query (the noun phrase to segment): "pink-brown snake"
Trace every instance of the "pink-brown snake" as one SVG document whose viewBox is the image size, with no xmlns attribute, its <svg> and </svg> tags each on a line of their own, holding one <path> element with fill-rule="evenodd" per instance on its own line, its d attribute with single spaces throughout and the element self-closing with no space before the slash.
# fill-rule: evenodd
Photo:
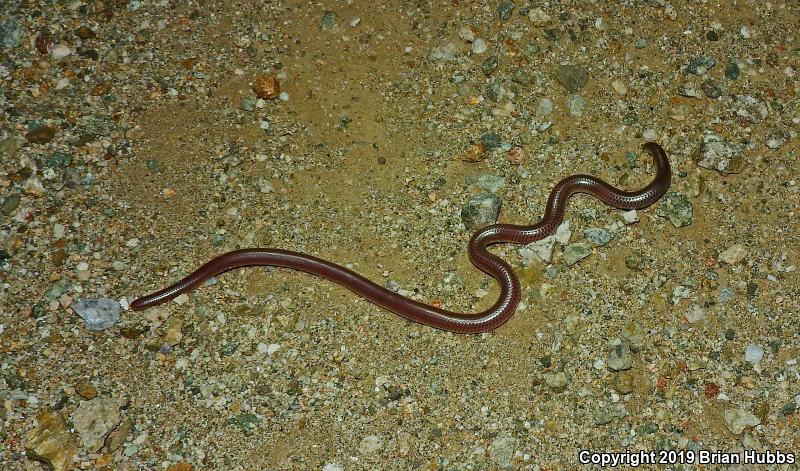
<svg viewBox="0 0 800 471">
<path fill-rule="evenodd" d="M 410 320 L 440 329 L 460 333 L 479 333 L 493 330 L 506 322 L 515 312 L 521 297 L 521 288 L 518 278 L 509 264 L 486 250 L 488 246 L 501 243 L 527 244 L 544 238 L 553 233 L 563 220 L 568 199 L 573 193 L 586 193 L 594 196 L 609 205 L 621 209 L 639 209 L 649 206 L 661 198 L 668 189 L 671 179 L 670 165 L 664 150 L 656 143 L 648 142 L 642 146 L 654 159 L 656 174 L 652 182 L 638 191 L 622 191 L 596 177 L 584 175 L 572 175 L 558 182 L 550 193 L 543 218 L 536 224 L 527 226 L 504 224 L 494 224 L 479 230 L 473 235 L 468 245 L 469 257 L 473 265 L 497 280 L 501 288 L 499 298 L 489 309 L 476 314 L 457 313 L 415 301 L 383 287 L 344 267 L 306 254 L 278 249 L 260 248 L 236 250 L 218 256 L 171 286 L 133 301 L 130 306 L 134 310 L 142 310 L 165 302 L 194 289 L 208 279 L 231 269 L 247 266 L 273 266 L 299 270 L 336 282 L 375 304 Z"/>
</svg>

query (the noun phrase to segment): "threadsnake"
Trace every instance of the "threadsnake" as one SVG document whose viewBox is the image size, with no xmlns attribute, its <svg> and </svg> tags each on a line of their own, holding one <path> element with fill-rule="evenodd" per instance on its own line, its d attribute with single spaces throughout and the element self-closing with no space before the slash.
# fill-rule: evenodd
<svg viewBox="0 0 800 471">
<path fill-rule="evenodd" d="M 500 283 L 500 295 L 496 302 L 485 311 L 475 314 L 457 313 L 410 299 L 379 285 L 344 267 L 303 253 L 269 248 L 256 248 L 236 250 L 219 255 L 173 285 L 133 301 L 129 306 L 134 310 L 142 310 L 165 302 L 194 289 L 209 278 L 232 269 L 247 266 L 274 266 L 303 271 L 338 283 L 373 303 L 412 321 L 439 329 L 460 333 L 480 333 L 490 331 L 504 324 L 514 313 L 520 302 L 522 289 L 517 276 L 509 264 L 487 251 L 487 247 L 501 243 L 528 244 L 542 239 L 552 234 L 563 220 L 568 200 L 573 193 L 590 194 L 610 206 L 621 209 L 640 209 L 651 205 L 663 196 L 671 183 L 671 171 L 665 151 L 657 143 L 649 142 L 642 146 L 653 158 L 656 171 L 654 179 L 645 187 L 636 191 L 621 190 L 594 176 L 574 175 L 565 178 L 556 184 L 550 193 L 542 219 L 534 225 L 493 224 L 474 232 L 468 245 L 468 252 L 471 263 Z"/>
</svg>

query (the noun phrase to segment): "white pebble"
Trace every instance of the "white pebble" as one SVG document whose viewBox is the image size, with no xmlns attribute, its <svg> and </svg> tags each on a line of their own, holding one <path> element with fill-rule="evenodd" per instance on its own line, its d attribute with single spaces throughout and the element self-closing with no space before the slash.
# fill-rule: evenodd
<svg viewBox="0 0 800 471">
<path fill-rule="evenodd" d="M 628 89 L 626 85 L 621 81 L 621 80 L 617 79 L 611 82 L 611 84 L 615 91 L 621 95 L 625 95 L 627 93 Z"/>
<path fill-rule="evenodd" d="M 475 40 L 472 44 L 471 50 L 473 54 L 481 54 L 487 51 L 487 46 L 486 42 L 482 39 L 478 38 L 479 39 L 475 39 Z"/>
<path fill-rule="evenodd" d="M 748 39 L 751 38 L 751 34 L 747 26 L 742 26 L 739 32 L 741 37 L 744 39 Z"/>
<path fill-rule="evenodd" d="M 53 234 L 54 238 L 58 239 L 63 238 L 66 232 L 66 228 L 63 224 L 57 223 L 53 225 Z"/>
<path fill-rule="evenodd" d="M 55 86 L 56 90 L 61 90 L 67 87 L 70 83 L 70 79 L 65 77 L 64 77 L 60 79 L 59 79 Z"/>
<path fill-rule="evenodd" d="M 126 243 L 126 246 L 130 248 L 133 248 L 139 245 L 139 239 L 137 238 L 131 238 L 133 239 L 129 239 Z"/>
<path fill-rule="evenodd" d="M 354 28 L 359 24 L 361 20 L 360 18 L 356 16 L 351 19 L 350 24 L 349 22 L 350 27 Z"/>
<path fill-rule="evenodd" d="M 278 97 L 280 100 L 285 102 L 289 100 L 289 94 L 286 92 L 281 92 Z"/>
<path fill-rule="evenodd" d="M 88 270 L 89 266 L 87 262 L 81 262 L 77 265 L 76 269 L 79 271 L 83 271 Z"/>
<path fill-rule="evenodd" d="M 632 224 L 638 222 L 640 220 L 635 209 L 631 209 L 633 210 L 626 211 L 622 213 L 622 218 L 625 224 Z"/>
<path fill-rule="evenodd" d="M 54 46 L 51 52 L 53 58 L 58 60 L 59 59 L 63 59 L 73 53 L 72 49 L 67 46 L 63 44 L 59 44 Z"/>
<path fill-rule="evenodd" d="M 643 137 L 645 141 L 655 141 L 657 138 L 657 134 L 656 130 L 652 128 L 648 128 L 643 131 Z"/>
<path fill-rule="evenodd" d="M 746 361 L 754 365 L 758 363 L 762 360 L 764 353 L 763 349 L 757 345 L 753 344 L 749 344 L 746 348 L 745 355 L 745 361 Z"/>
<path fill-rule="evenodd" d="M 471 43 L 475 41 L 475 35 L 473 31 L 468 27 L 465 26 L 460 28 L 459 33 L 459 37 L 466 42 L 467 42 Z"/>
<path fill-rule="evenodd" d="M 276 344 L 273 343 L 273 344 L 268 345 L 266 350 L 267 354 L 271 355 L 277 351 L 280 347 L 280 345 Z"/>
</svg>

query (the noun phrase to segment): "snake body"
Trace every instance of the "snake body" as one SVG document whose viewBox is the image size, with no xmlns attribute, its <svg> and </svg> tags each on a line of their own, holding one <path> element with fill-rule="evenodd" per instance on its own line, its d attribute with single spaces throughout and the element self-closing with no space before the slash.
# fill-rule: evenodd
<svg viewBox="0 0 800 471">
<path fill-rule="evenodd" d="M 585 175 L 573 175 L 565 178 L 556 184 L 550 193 L 543 217 L 538 223 L 531 225 L 494 224 L 478 230 L 471 238 L 468 247 L 469 257 L 473 265 L 497 280 L 500 286 L 500 295 L 496 302 L 485 311 L 475 314 L 457 313 L 410 299 L 379 285 L 340 265 L 302 253 L 278 249 L 256 248 L 231 251 L 216 257 L 173 285 L 133 301 L 130 306 L 134 310 L 142 310 L 165 302 L 194 289 L 208 279 L 231 269 L 247 266 L 273 266 L 303 271 L 338 283 L 373 303 L 412 321 L 440 329 L 460 333 L 478 333 L 490 331 L 504 324 L 514 313 L 521 299 L 521 287 L 518 278 L 510 265 L 487 250 L 489 246 L 502 243 L 527 244 L 540 240 L 552 234 L 563 220 L 568 200 L 575 193 L 590 194 L 610 206 L 621 209 L 640 209 L 651 205 L 662 197 L 670 185 L 671 175 L 669 161 L 663 149 L 656 143 L 648 142 L 642 146 L 654 159 L 656 174 L 650 184 L 637 191 L 623 191 L 596 177 Z"/>
</svg>

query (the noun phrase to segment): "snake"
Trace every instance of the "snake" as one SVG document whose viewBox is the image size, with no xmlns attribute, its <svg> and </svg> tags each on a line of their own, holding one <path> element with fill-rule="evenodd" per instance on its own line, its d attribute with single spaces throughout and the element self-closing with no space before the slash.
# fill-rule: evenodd
<svg viewBox="0 0 800 471">
<path fill-rule="evenodd" d="M 593 196 L 609 206 L 624 210 L 643 209 L 658 201 L 668 190 L 671 180 L 671 171 L 668 157 L 661 146 L 653 142 L 646 142 L 642 147 L 654 160 L 655 176 L 647 186 L 635 191 L 621 190 L 594 176 L 578 174 L 569 176 L 558 182 L 550 192 L 543 216 L 538 223 L 530 225 L 492 224 L 477 230 L 471 237 L 468 244 L 468 255 L 472 264 L 496 280 L 500 287 L 499 297 L 491 307 L 479 313 L 463 313 L 453 312 L 436 305 L 422 303 L 382 286 L 343 266 L 300 252 L 270 248 L 251 248 L 235 250 L 217 256 L 180 280 L 161 290 L 139 298 L 130 303 L 130 308 L 136 311 L 158 305 L 193 290 L 210 278 L 236 268 L 250 266 L 270 266 L 302 271 L 337 283 L 378 306 L 414 322 L 446 331 L 469 334 L 488 332 L 502 325 L 512 317 L 521 302 L 522 288 L 517 275 L 509 264 L 486 249 L 494 244 L 529 244 L 543 239 L 554 233 L 563 220 L 568 201 L 573 194 L 581 193 Z"/>
</svg>

